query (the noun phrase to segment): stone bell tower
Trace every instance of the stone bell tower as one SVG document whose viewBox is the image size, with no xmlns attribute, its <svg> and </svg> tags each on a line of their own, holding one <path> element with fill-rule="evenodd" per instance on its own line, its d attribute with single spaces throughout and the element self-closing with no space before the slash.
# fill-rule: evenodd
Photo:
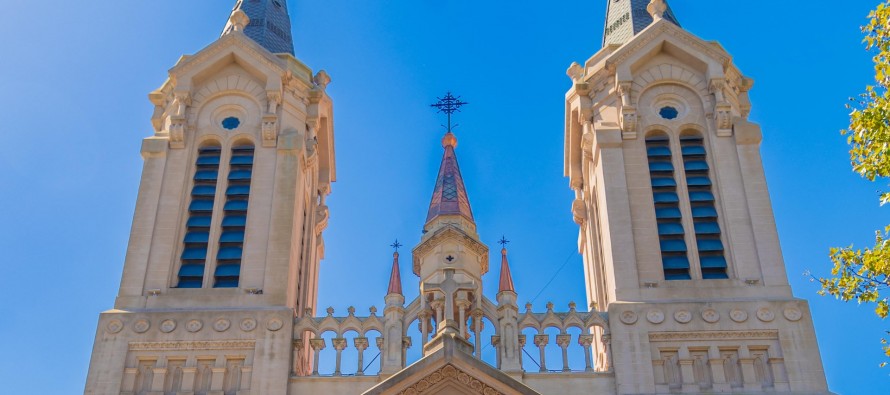
<svg viewBox="0 0 890 395">
<path fill-rule="evenodd" d="M 318 265 L 324 253 L 322 234 L 329 218 L 325 199 L 335 178 L 332 101 L 324 91 L 330 79 L 324 71 L 315 72 L 295 58 L 286 1 L 282 0 L 238 0 L 220 38 L 196 54 L 182 57 L 170 71 L 168 81 L 148 96 L 155 108 L 151 121 L 155 132 L 143 140 L 141 152 L 145 162 L 119 294 L 112 310 L 101 313 L 85 393 L 90 394 L 286 394 L 288 374 L 301 355 L 272 350 L 292 350 L 293 317 L 316 309 Z"/>
<path fill-rule="evenodd" d="M 572 86 L 566 96 L 565 173 L 576 196 L 571 209 L 579 228 L 579 249 L 583 256 L 589 301 L 609 313 L 618 394 L 791 392 L 813 394 L 827 393 L 826 382 L 807 303 L 792 296 L 784 265 L 759 151 L 762 135 L 760 127 L 747 119 L 752 105 L 747 97 L 754 80 L 743 75 L 720 44 L 703 40 L 682 29 L 664 0 L 609 0 L 603 48 L 583 64 L 572 64 L 568 71 Z"/>
</svg>

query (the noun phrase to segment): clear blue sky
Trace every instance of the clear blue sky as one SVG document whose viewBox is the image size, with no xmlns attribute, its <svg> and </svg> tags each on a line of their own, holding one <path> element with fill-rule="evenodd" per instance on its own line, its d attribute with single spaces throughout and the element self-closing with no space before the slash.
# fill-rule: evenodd
<svg viewBox="0 0 890 395">
<path fill-rule="evenodd" d="M 411 247 L 418 242 L 441 153 L 441 121 L 427 105 L 449 89 L 471 103 L 458 118 L 459 158 L 483 241 L 493 247 L 503 233 L 511 240 L 511 261 L 521 304 L 533 298 L 537 310 L 549 300 L 563 307 L 572 299 L 585 306 L 581 258 L 575 253 L 577 230 L 569 212 L 572 195 L 562 174 L 564 95 L 570 84 L 564 72 L 572 61 L 582 62 L 599 49 L 605 0 L 559 1 L 428 1 L 290 0 L 297 57 L 315 69 L 326 69 L 334 79 L 328 90 L 334 99 L 338 179 L 329 202 L 333 216 L 326 234 L 327 258 L 322 264 L 319 307 L 333 306 L 341 312 L 353 304 L 363 313 L 372 304 L 382 307 L 394 237 Z M 52 0 L 41 2 L 2 0 L 3 18 L 0 29 L 0 130 L 5 144 L 0 145 L 0 250 L 2 254 L 0 337 L 7 342 L 0 365 L 7 394 L 81 393 L 99 312 L 111 307 L 118 287 L 141 168 L 140 141 L 151 133 L 148 93 L 159 86 L 180 55 L 196 52 L 216 38 L 235 0 L 69 1 Z M 890 369 L 881 369 L 880 337 L 890 325 L 873 316 L 872 309 L 816 296 L 817 287 L 803 273 L 827 274 L 829 246 L 871 242 L 874 230 L 890 223 L 887 208 L 878 208 L 877 191 L 883 186 L 864 182 L 850 171 L 844 138 L 837 133 L 847 123 L 846 101 L 872 81 L 872 69 L 858 29 L 875 1 L 746 1 L 671 1 L 681 23 L 694 34 L 723 43 L 745 75 L 755 78 L 752 119 L 764 127 L 763 155 L 788 271 L 796 295 L 810 301 L 831 389 L 845 395 L 876 393 L 890 388 Z M 402 274 L 409 299 L 418 292 L 406 258 Z M 570 261 L 548 288 L 543 287 L 568 257 Z M 491 274 L 484 284 L 492 296 L 497 277 Z"/>
</svg>

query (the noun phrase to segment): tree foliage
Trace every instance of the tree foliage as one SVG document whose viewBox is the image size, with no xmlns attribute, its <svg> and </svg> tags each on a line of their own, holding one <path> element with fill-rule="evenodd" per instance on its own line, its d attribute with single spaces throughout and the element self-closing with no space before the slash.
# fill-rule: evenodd
<svg viewBox="0 0 890 395">
<path fill-rule="evenodd" d="M 875 85 L 866 87 L 866 91 L 848 105 L 851 110 L 849 128 L 841 132 L 848 137 L 853 170 L 868 180 L 886 182 L 890 177 L 890 0 L 886 0 L 870 13 L 868 24 L 862 27 L 866 49 L 874 54 Z M 855 300 L 860 303 L 872 303 L 876 305 L 875 313 L 882 318 L 888 317 L 888 291 L 890 287 L 890 225 L 882 231 L 877 231 L 874 247 L 862 249 L 851 246 L 844 248 L 832 248 L 829 255 L 833 264 L 832 278 L 820 278 L 821 294 L 834 296 L 844 301 Z M 890 202 L 890 192 L 885 191 L 880 196 L 881 205 Z M 890 349 L 887 340 L 883 339 L 885 354 L 890 357 Z"/>
</svg>

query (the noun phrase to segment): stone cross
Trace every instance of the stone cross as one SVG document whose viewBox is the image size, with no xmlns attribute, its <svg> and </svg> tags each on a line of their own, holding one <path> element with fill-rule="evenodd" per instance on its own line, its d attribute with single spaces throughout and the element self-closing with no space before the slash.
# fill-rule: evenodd
<svg viewBox="0 0 890 395">
<path fill-rule="evenodd" d="M 424 283 L 424 289 L 428 291 L 437 291 L 444 294 L 444 318 L 442 323 L 439 323 L 437 330 L 440 331 L 444 330 L 447 325 L 442 325 L 450 321 L 452 321 L 455 313 L 454 300 L 456 293 L 462 290 L 475 290 L 475 284 L 470 282 L 466 283 L 459 283 L 454 280 L 455 269 L 444 269 L 445 279 L 443 282 L 436 284 Z"/>
</svg>

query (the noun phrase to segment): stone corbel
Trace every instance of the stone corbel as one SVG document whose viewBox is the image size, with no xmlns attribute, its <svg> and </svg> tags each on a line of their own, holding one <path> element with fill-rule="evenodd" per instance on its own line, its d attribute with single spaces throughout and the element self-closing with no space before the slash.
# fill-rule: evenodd
<svg viewBox="0 0 890 395">
<path fill-rule="evenodd" d="M 267 114 L 263 116 L 262 125 L 262 145 L 265 147 L 274 147 L 277 145 L 278 129 L 278 116 L 273 113 L 271 114 Z"/>
<path fill-rule="evenodd" d="M 573 201 L 572 208 L 573 219 L 576 224 L 583 226 L 587 218 L 587 209 L 585 201 L 582 199 L 578 198 Z"/>
<path fill-rule="evenodd" d="M 166 111 L 165 104 L 166 106 L 166 95 L 162 92 L 156 91 L 149 94 L 149 100 L 154 106 L 154 110 L 151 119 L 152 125 L 156 135 L 162 132 L 164 124 L 164 115 Z"/>
<path fill-rule="evenodd" d="M 172 107 L 173 113 L 170 117 L 170 129 L 169 134 L 170 148 L 177 149 L 184 148 L 184 136 L 187 129 L 187 110 L 191 103 L 191 99 L 188 92 L 175 92 Z"/>
<path fill-rule="evenodd" d="M 180 149 L 184 148 L 184 137 L 187 126 L 186 125 L 186 119 L 182 117 L 171 117 L 169 136 L 169 142 L 170 148 L 175 149 Z"/>
<path fill-rule="evenodd" d="M 316 235 L 320 235 L 328 225 L 329 217 L 329 207 L 323 203 L 316 207 L 316 223 L 314 229 Z"/>
<path fill-rule="evenodd" d="M 622 81 L 618 83 L 618 91 L 621 100 L 620 117 L 622 136 L 623 139 L 636 139 L 637 137 L 638 117 L 636 109 L 632 99 L 632 81 Z"/>
<path fill-rule="evenodd" d="M 724 79 L 711 79 L 709 87 L 713 95 L 715 100 L 714 115 L 715 125 L 717 129 L 717 137 L 727 137 L 732 135 L 732 105 L 726 100 L 724 91 L 725 89 L 726 83 Z"/>
</svg>

